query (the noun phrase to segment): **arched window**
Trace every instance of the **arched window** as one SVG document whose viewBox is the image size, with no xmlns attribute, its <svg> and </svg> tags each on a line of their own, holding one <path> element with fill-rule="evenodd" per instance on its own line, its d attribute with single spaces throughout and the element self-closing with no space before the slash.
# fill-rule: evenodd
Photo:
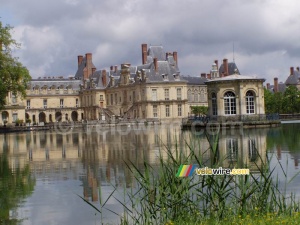
<svg viewBox="0 0 300 225">
<path fill-rule="evenodd" d="M 212 104 L 212 115 L 218 115 L 217 110 L 217 97 L 215 93 L 213 93 L 211 94 Z"/>
<path fill-rule="evenodd" d="M 251 91 L 247 91 L 246 96 L 246 113 L 249 114 L 254 114 L 255 112 L 254 96 L 254 93 Z"/>
<path fill-rule="evenodd" d="M 233 92 L 229 91 L 225 93 L 224 98 L 224 107 L 225 115 L 235 115 L 236 113 L 236 101 L 235 94 Z"/>
</svg>

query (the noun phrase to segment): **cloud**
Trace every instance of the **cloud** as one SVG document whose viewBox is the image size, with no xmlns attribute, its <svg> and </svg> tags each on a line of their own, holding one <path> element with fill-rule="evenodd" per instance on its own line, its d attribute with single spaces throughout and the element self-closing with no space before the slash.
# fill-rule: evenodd
<svg viewBox="0 0 300 225">
<path fill-rule="evenodd" d="M 2 0 L 4 7 L 7 7 L 16 18 L 17 24 L 11 24 L 17 31 L 17 37 L 23 44 L 23 48 L 18 54 L 21 60 L 30 70 L 33 77 L 44 76 L 40 73 L 55 75 L 64 75 L 75 74 L 77 67 L 77 55 L 93 52 L 94 63 L 97 68 L 107 68 L 111 65 L 117 65 L 126 62 L 136 65 L 141 63 L 141 43 L 155 44 L 163 44 L 165 51 L 177 51 L 182 74 L 198 75 L 202 72 L 208 72 L 213 61 L 217 58 L 220 62 L 227 57 L 231 62 L 233 53 L 233 42 L 235 47 L 236 63 L 242 73 L 255 73 L 272 81 L 274 71 L 278 71 L 279 80 L 285 80 L 290 66 L 298 66 L 300 45 L 300 32 L 298 28 L 300 24 L 297 11 L 300 6 L 300 2 L 293 0 L 282 1 L 278 0 L 267 1 L 263 0 L 244 1 L 238 0 L 219 0 L 204 1 L 188 0 L 184 1 L 156 0 L 151 1 L 131 0 L 105 0 L 101 1 L 95 0 L 82 1 L 76 0 L 29 0 L 25 1 L 9 0 Z"/>
</svg>

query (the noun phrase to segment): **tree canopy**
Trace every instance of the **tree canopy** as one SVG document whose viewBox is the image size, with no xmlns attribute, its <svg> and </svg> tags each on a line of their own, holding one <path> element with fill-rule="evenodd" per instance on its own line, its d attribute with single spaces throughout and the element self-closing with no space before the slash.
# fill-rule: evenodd
<svg viewBox="0 0 300 225">
<path fill-rule="evenodd" d="M 273 93 L 265 88 L 264 94 L 265 98 L 265 109 L 266 113 L 299 113 L 300 111 L 300 92 L 297 88 L 296 86 L 288 86 L 284 92 L 283 93 L 279 92 Z"/>
<path fill-rule="evenodd" d="M 26 91 L 27 85 L 31 78 L 27 69 L 27 68 L 22 65 L 18 60 L 18 58 L 12 56 L 12 48 L 20 48 L 20 44 L 18 43 L 12 38 L 11 33 L 13 28 L 8 25 L 3 26 L 0 20 L 0 109 L 4 107 L 7 94 L 10 92 L 16 96 L 20 96 L 23 99 L 26 95 Z"/>
<path fill-rule="evenodd" d="M 206 106 L 191 106 L 191 110 L 192 114 L 199 116 L 202 115 L 207 115 L 208 111 L 208 107 Z"/>
</svg>

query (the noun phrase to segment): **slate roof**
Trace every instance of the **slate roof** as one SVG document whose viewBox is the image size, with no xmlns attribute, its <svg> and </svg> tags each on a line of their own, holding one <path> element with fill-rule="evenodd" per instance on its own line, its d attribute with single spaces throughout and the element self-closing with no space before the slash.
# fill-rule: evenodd
<svg viewBox="0 0 300 225">
<path fill-rule="evenodd" d="M 166 59 L 166 55 L 164 51 L 162 46 L 150 46 L 148 50 L 148 53 L 147 62 L 152 62 L 153 60 L 153 58 L 157 58 L 158 61 L 165 61 Z"/>
<path fill-rule="evenodd" d="M 285 82 L 286 85 L 295 85 L 299 83 L 300 76 L 300 72 L 296 70 L 294 70 L 293 75 L 288 76 L 287 80 Z"/>
<path fill-rule="evenodd" d="M 46 86 L 49 88 L 53 86 L 58 87 L 63 86 L 64 88 L 68 87 L 73 89 L 74 90 L 79 90 L 80 88 L 80 84 L 82 84 L 81 80 L 71 79 L 57 79 L 53 78 L 55 79 L 33 79 L 29 82 L 29 86 L 32 88 L 36 86 L 41 87 L 39 88 Z"/>
<path fill-rule="evenodd" d="M 83 71 L 86 66 L 86 61 L 87 63 L 86 57 L 87 56 L 83 57 L 81 64 L 80 64 L 76 73 L 75 76 L 76 79 L 82 79 L 84 75 L 83 72 Z M 93 63 L 92 61 L 92 68 L 96 68 L 94 64 Z"/>
<path fill-rule="evenodd" d="M 260 80 L 264 81 L 266 80 L 262 78 L 258 78 L 255 76 L 249 76 L 234 74 L 232 75 L 231 75 L 223 77 L 215 78 L 211 80 L 206 81 L 205 83 L 210 83 L 223 81 L 227 81 L 242 80 Z"/>
<path fill-rule="evenodd" d="M 187 81 L 187 84 L 190 85 L 205 85 L 205 82 L 209 80 L 207 78 L 203 78 L 199 76 L 181 76 L 182 79 Z"/>
<path fill-rule="evenodd" d="M 104 86 L 102 78 L 102 70 L 97 70 L 99 71 L 95 71 L 93 75 L 90 77 L 93 79 L 97 89 L 102 89 L 106 88 L 110 81 L 110 77 L 108 72 L 106 72 L 106 85 Z"/>
<path fill-rule="evenodd" d="M 278 82 L 278 91 L 283 93 L 284 91 L 285 93 L 286 87 L 287 87 L 285 83 L 280 82 L 279 84 Z M 267 90 L 271 90 L 269 91 L 274 92 L 274 85 L 270 85 L 270 88 Z"/>
<path fill-rule="evenodd" d="M 228 72 L 229 74 L 227 75 L 238 74 L 240 75 L 240 73 L 235 63 L 236 62 L 231 62 L 229 63 L 228 64 Z M 219 74 L 221 75 L 224 71 L 225 73 L 224 66 L 223 64 L 222 64 L 219 69 Z M 234 71 L 237 70 L 237 72 Z"/>
</svg>

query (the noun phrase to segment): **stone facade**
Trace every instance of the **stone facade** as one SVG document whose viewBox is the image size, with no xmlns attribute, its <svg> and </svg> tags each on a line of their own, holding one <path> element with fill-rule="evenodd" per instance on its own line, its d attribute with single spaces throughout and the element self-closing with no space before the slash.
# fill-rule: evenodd
<svg viewBox="0 0 300 225">
<path fill-rule="evenodd" d="M 79 93 L 81 81 L 73 79 L 53 78 L 48 77 L 46 78 L 34 79 L 30 81 L 29 87 L 27 91 L 27 96 L 25 100 L 26 107 L 25 111 L 26 119 L 30 119 L 32 123 L 38 123 L 36 124 L 44 123 L 48 123 L 60 121 L 66 122 L 73 121 L 77 121 L 81 120 L 81 110 L 80 108 Z"/>
<path fill-rule="evenodd" d="M 190 106 L 208 106 L 212 117 L 229 117 L 233 119 L 233 115 L 248 115 L 246 107 L 247 92 L 251 91 L 254 104 L 254 112 L 249 113 L 259 115 L 264 114 L 264 104 L 262 84 L 264 79 L 249 78 L 239 75 L 239 71 L 234 62 L 229 64 L 226 58 L 218 70 L 218 60 L 215 61 L 209 74 L 202 74 L 198 77 L 182 76 L 179 69 L 177 52 L 165 52 L 162 46 L 148 46 L 142 43 L 142 64 L 137 67 L 125 62 L 118 70 L 118 66 L 111 66 L 109 71 L 103 70 L 97 70 L 93 63 L 92 54 L 88 53 L 78 56 L 78 67 L 74 76 L 67 79 L 60 77 L 48 77 L 30 80 L 26 99 L 21 100 L 9 94 L 7 98 L 7 104 L 5 110 L 1 111 L 2 122 L 7 121 L 10 125 L 17 119 L 25 121 L 29 120 L 33 123 L 42 124 L 60 121 L 65 122 L 88 120 L 103 120 L 110 121 L 117 118 L 124 119 L 138 119 L 162 121 L 178 120 L 190 116 Z M 229 115 L 224 112 L 224 96 L 227 92 L 231 92 L 235 95 L 236 103 L 236 110 Z M 217 107 L 214 111 L 212 104 L 212 93 L 215 93 Z"/>
<path fill-rule="evenodd" d="M 265 116 L 264 101 L 264 89 L 263 85 L 264 79 L 256 78 L 255 77 L 239 75 L 235 74 L 224 77 L 219 78 L 210 80 L 206 82 L 208 91 L 208 97 L 209 115 L 211 118 L 221 122 L 222 121 L 240 121 L 246 119 L 252 119 Z"/>
</svg>

